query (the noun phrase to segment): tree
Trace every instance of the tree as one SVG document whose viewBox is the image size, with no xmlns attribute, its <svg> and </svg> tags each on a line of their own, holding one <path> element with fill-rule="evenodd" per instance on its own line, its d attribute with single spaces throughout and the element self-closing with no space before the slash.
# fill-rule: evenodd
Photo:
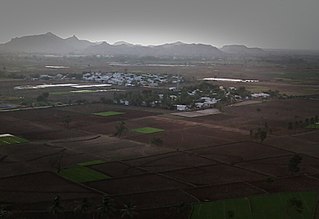
<svg viewBox="0 0 319 219">
<path fill-rule="evenodd" d="M 87 198 L 83 198 L 81 202 L 79 203 L 78 204 L 74 209 L 75 212 L 86 213 L 88 212 L 90 205 Z"/>
<path fill-rule="evenodd" d="M 53 202 L 49 209 L 49 212 L 56 215 L 57 214 L 63 212 L 63 208 L 64 209 L 61 204 L 60 200 L 60 196 L 58 195 L 57 194 L 54 198 Z"/>
<path fill-rule="evenodd" d="M 177 214 L 179 217 L 184 216 L 183 218 L 189 213 L 191 209 L 191 205 L 189 203 L 183 202 L 181 204 L 177 206 Z"/>
<path fill-rule="evenodd" d="M 137 214 L 136 210 L 136 206 L 134 205 L 130 202 L 131 203 L 124 204 L 122 209 L 121 210 L 121 218 L 134 218 Z"/>
<path fill-rule="evenodd" d="M 151 143 L 155 145 L 160 146 L 163 144 L 163 140 L 160 138 L 158 138 L 154 137 L 151 141 Z"/>
<path fill-rule="evenodd" d="M 254 133 L 253 129 L 250 129 L 250 137 L 252 138 Z"/>
<path fill-rule="evenodd" d="M 120 138 L 128 129 L 126 126 L 126 123 L 124 121 L 120 121 L 122 122 L 119 122 L 115 128 L 116 128 L 116 132 L 115 132 L 114 136 L 116 136 Z"/>
<path fill-rule="evenodd" d="M 232 210 L 228 210 L 230 211 L 227 211 L 227 218 L 231 219 L 234 218 L 235 214 L 236 213 Z"/>
<path fill-rule="evenodd" d="M 68 129 L 70 124 L 72 120 L 73 119 L 69 116 L 71 115 L 66 115 L 63 120 L 63 122 Z"/>
<path fill-rule="evenodd" d="M 116 210 L 115 210 L 113 198 L 112 200 L 108 195 L 104 195 L 102 199 L 102 201 L 101 206 L 97 209 L 100 214 L 106 218 L 110 218 L 114 214 Z"/>
<path fill-rule="evenodd" d="M 292 198 L 290 198 L 287 202 L 287 214 L 290 215 L 296 215 L 296 213 L 301 214 L 302 214 L 302 213 L 304 209 L 303 201 L 298 199 L 294 197 Z"/>
<path fill-rule="evenodd" d="M 218 101 L 215 105 L 215 109 L 216 107 L 219 111 L 223 112 L 225 109 L 225 105 L 223 103 L 219 102 Z"/>
<path fill-rule="evenodd" d="M 0 205 L 0 219 L 5 219 L 10 218 L 12 213 L 9 209 L 9 206 L 5 205 Z"/>
<path fill-rule="evenodd" d="M 293 125 L 292 122 L 289 122 L 288 125 L 288 129 L 291 130 L 293 129 Z"/>
<path fill-rule="evenodd" d="M 62 169 L 63 163 L 63 159 L 64 153 L 66 149 L 65 148 L 61 150 L 57 155 L 58 157 L 54 159 L 52 167 L 54 167 L 56 170 L 58 174 Z"/>
<path fill-rule="evenodd" d="M 309 119 L 307 117 L 305 120 L 305 126 L 308 126 L 309 124 Z"/>
<path fill-rule="evenodd" d="M 37 99 L 38 102 L 47 102 L 48 101 L 49 93 L 50 92 L 44 92 L 38 96 Z"/>
<path fill-rule="evenodd" d="M 296 173 L 300 171 L 299 163 L 300 164 L 302 160 L 302 157 L 300 155 L 296 154 L 289 160 L 289 162 L 288 166 L 290 171 L 294 173 Z"/>
<path fill-rule="evenodd" d="M 258 128 L 256 133 L 255 131 L 255 138 L 259 139 L 262 144 L 263 142 L 267 137 L 268 133 L 268 131 L 264 128 L 259 128 Z"/>
</svg>

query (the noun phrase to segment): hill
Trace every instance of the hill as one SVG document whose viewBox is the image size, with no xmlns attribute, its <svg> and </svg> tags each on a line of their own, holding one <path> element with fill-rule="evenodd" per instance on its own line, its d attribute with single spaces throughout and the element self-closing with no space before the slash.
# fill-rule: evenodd
<svg viewBox="0 0 319 219">
<path fill-rule="evenodd" d="M 222 51 L 229 54 L 242 55 L 266 55 L 266 51 L 260 48 L 248 48 L 247 46 L 243 45 L 226 45 L 222 47 L 221 50 Z"/>
</svg>

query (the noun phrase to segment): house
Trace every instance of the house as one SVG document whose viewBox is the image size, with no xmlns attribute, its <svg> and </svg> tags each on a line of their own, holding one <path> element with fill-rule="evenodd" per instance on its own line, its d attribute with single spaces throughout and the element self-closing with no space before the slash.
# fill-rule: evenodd
<svg viewBox="0 0 319 219">
<path fill-rule="evenodd" d="M 201 97 L 198 101 L 194 103 L 196 108 L 201 109 L 205 108 L 209 108 L 215 105 L 219 100 L 215 99 L 217 98 L 205 97 Z"/>
<path fill-rule="evenodd" d="M 177 100 L 177 96 L 175 95 L 171 95 L 169 96 L 171 100 Z"/>
<path fill-rule="evenodd" d="M 187 105 L 176 105 L 177 112 L 178 111 L 185 111 L 189 109 Z"/>
<path fill-rule="evenodd" d="M 251 97 L 254 98 L 269 98 L 270 96 L 270 94 L 266 93 L 255 93 L 251 94 Z"/>
</svg>

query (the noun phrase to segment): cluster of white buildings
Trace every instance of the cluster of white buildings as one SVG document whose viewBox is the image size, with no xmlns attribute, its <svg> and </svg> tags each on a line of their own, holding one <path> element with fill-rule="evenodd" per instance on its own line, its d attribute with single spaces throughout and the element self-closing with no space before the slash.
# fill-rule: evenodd
<svg viewBox="0 0 319 219">
<path fill-rule="evenodd" d="M 83 74 L 83 80 L 87 81 L 91 81 L 104 83 L 108 83 L 114 85 L 124 86 L 129 87 L 139 86 L 148 87 L 156 87 L 160 85 L 160 84 L 177 83 L 175 84 L 182 82 L 182 78 L 179 76 L 164 75 L 150 74 L 152 73 L 144 74 L 125 73 L 117 72 L 113 73 L 109 73 L 89 72 L 91 73 L 87 73 Z"/>
<path fill-rule="evenodd" d="M 262 93 L 264 92 L 260 93 L 252 93 L 251 96 L 253 98 L 269 98 L 270 96 L 270 94 L 266 93 Z"/>
<path fill-rule="evenodd" d="M 214 107 L 214 106 L 220 99 L 213 98 L 203 96 L 205 97 L 200 97 L 194 104 L 195 109 L 205 109 Z M 192 109 L 193 108 L 189 105 L 185 105 L 179 104 L 180 105 L 176 105 L 176 110 L 179 111 L 187 111 Z"/>
<path fill-rule="evenodd" d="M 208 97 L 202 97 L 197 101 L 195 102 L 195 106 L 197 109 L 208 108 L 213 107 L 219 100 L 219 99 Z"/>
<path fill-rule="evenodd" d="M 215 77 L 213 78 L 204 78 L 201 80 L 206 81 L 218 81 L 233 82 L 237 82 L 252 83 L 258 83 L 259 81 L 260 80 L 252 79 L 242 79 L 226 78 L 219 78 Z"/>
</svg>

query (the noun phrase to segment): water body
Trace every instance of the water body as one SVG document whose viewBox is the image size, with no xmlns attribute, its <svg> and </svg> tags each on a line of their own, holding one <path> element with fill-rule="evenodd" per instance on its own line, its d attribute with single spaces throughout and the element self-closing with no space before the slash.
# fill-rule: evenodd
<svg viewBox="0 0 319 219">
<path fill-rule="evenodd" d="M 60 87 L 64 87 L 81 88 L 99 87 L 109 87 L 112 85 L 110 84 L 76 84 L 70 84 L 66 83 L 68 84 L 49 84 L 33 85 L 29 85 L 17 86 L 13 88 L 17 90 L 34 89 L 42 89 L 47 88 Z"/>
<path fill-rule="evenodd" d="M 64 66 L 58 66 L 52 65 L 54 66 L 49 65 L 51 66 L 45 66 L 46 68 L 57 69 L 66 69 L 70 67 Z"/>
<path fill-rule="evenodd" d="M 243 82 L 247 83 L 247 82 L 251 83 L 255 83 L 259 82 L 259 80 L 251 79 L 242 79 L 226 78 L 204 78 L 201 80 L 208 81 L 220 81 L 235 82 Z"/>
</svg>

